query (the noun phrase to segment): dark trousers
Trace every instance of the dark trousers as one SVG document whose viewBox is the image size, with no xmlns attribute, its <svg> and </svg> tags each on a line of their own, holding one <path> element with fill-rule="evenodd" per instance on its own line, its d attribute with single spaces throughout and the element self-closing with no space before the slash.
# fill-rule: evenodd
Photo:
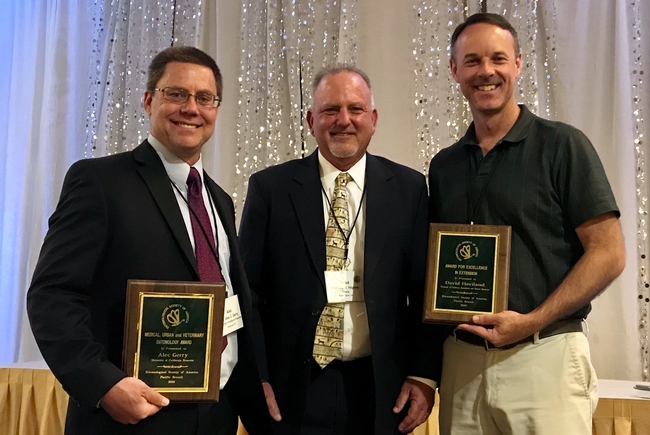
<svg viewBox="0 0 650 435">
<path fill-rule="evenodd" d="M 307 397 L 304 417 L 300 435 L 372 435 L 374 431 L 375 409 L 375 395 L 373 369 L 371 357 L 366 357 L 347 362 L 334 361 L 322 369 L 314 362 L 310 383 L 307 392 Z"/>
<path fill-rule="evenodd" d="M 235 435 L 237 431 L 238 419 L 232 408 L 227 392 L 228 386 L 220 392 L 220 403 L 177 403 L 168 405 L 156 414 L 143 420 L 135 425 L 124 425 L 114 420 L 101 408 L 90 410 L 81 408 L 72 398 L 69 402 L 65 431 L 65 435 Z"/>
</svg>

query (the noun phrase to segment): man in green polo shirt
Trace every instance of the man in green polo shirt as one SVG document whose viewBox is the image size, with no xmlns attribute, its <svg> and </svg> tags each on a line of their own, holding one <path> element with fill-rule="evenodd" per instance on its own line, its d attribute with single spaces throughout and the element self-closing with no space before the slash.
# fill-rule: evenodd
<svg viewBox="0 0 650 435">
<path fill-rule="evenodd" d="M 475 315 L 472 324 L 461 324 L 445 342 L 441 384 L 440 427 L 442 435 L 507 434 L 591 434 L 591 418 L 597 402 L 597 385 L 582 324 L 590 309 L 590 301 L 606 288 L 624 267 L 624 246 L 618 218 L 619 212 L 600 160 L 586 136 L 574 127 L 536 117 L 523 105 L 517 105 L 514 92 L 522 63 L 516 31 L 501 15 L 476 13 L 459 25 L 452 36 L 450 69 L 471 107 L 473 121 L 464 137 L 454 145 L 441 151 L 432 160 L 429 174 L 431 222 L 506 225 L 512 228 L 508 310 L 495 314 Z"/>
</svg>

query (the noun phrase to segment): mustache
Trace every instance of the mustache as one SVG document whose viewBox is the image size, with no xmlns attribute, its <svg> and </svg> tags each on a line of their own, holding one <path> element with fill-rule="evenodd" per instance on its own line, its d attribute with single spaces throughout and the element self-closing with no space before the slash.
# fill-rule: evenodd
<svg viewBox="0 0 650 435">
<path fill-rule="evenodd" d="M 470 82 L 471 86 L 482 86 L 495 85 L 497 86 L 502 84 L 501 80 L 494 81 L 496 80 L 475 79 Z"/>
</svg>

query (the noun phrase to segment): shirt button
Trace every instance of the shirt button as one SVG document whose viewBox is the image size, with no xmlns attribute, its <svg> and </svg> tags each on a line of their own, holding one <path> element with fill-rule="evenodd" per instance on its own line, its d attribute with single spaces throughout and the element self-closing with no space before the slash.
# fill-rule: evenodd
<svg viewBox="0 0 650 435">
<path fill-rule="evenodd" d="M 320 310 L 313 310 L 311 314 L 314 317 L 319 317 L 320 315 Z"/>
<path fill-rule="evenodd" d="M 303 362 L 305 365 L 310 363 L 311 362 L 311 358 L 306 358 Z"/>
</svg>

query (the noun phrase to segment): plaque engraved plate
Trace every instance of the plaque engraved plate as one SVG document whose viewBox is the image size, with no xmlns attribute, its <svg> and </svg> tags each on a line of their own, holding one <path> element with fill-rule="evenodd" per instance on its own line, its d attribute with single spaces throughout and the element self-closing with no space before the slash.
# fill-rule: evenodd
<svg viewBox="0 0 650 435">
<path fill-rule="evenodd" d="M 222 330 L 226 289 L 223 283 L 179 282 L 128 280 L 127 291 L 123 360 L 125 370 L 128 375 L 137 378 L 175 402 L 218 401 L 219 393 Z"/>
<path fill-rule="evenodd" d="M 507 310 L 509 273 L 511 227 L 505 226 L 447 224 L 430 224 L 427 267 L 427 276 L 423 320 L 432 323 L 471 323 L 472 315 L 494 313 Z"/>
</svg>

